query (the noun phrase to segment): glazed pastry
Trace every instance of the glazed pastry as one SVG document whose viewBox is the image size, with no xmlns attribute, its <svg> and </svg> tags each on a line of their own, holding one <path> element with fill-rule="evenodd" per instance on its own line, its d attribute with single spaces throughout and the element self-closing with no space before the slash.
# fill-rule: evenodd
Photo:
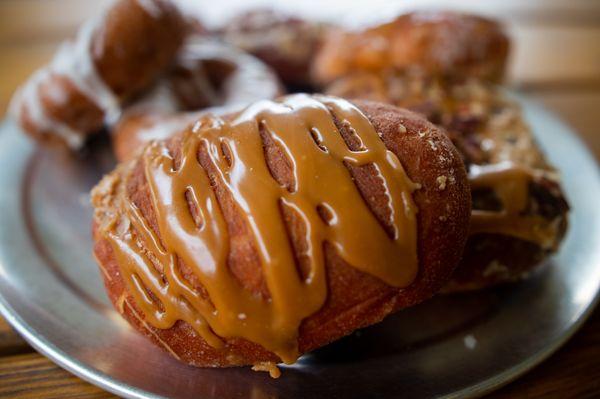
<svg viewBox="0 0 600 399">
<path fill-rule="evenodd" d="M 283 94 L 282 85 L 273 71 L 266 65 L 254 57 L 228 45 L 200 36 L 189 36 L 180 51 L 172 67 L 153 89 L 134 104 L 127 108 L 119 122 L 112 131 L 113 147 L 118 160 L 123 161 L 136 155 L 136 152 L 151 140 L 168 138 L 199 118 L 202 113 L 209 112 L 221 114 L 235 110 L 261 99 L 271 99 Z"/>
<path fill-rule="evenodd" d="M 356 32 L 349 32 L 342 29 L 332 30 L 324 37 L 323 43 L 312 64 L 312 73 L 314 82 L 322 87 L 344 76 L 358 72 L 381 73 L 392 71 L 417 73 L 426 76 L 441 76 L 445 78 L 458 79 L 473 77 L 490 81 L 500 81 L 503 75 L 510 43 L 497 22 L 471 15 L 446 12 L 416 12 L 400 16 L 391 22 Z"/>
<path fill-rule="evenodd" d="M 471 222 L 471 234 L 463 258 L 451 283 L 445 290 L 460 290 L 480 288 L 525 277 L 557 249 L 566 231 L 568 206 L 561 189 L 558 174 L 548 163 L 536 142 L 517 104 L 506 97 L 501 90 L 493 85 L 472 80 L 458 84 L 449 84 L 434 78 L 423 78 L 401 74 L 374 75 L 370 74 L 356 74 L 339 80 L 328 88 L 331 94 L 388 102 L 420 112 L 431 121 L 444 127 L 461 154 L 468 168 L 473 200 L 473 214 Z M 441 180 L 439 185 L 445 185 L 445 180 Z"/>
<path fill-rule="evenodd" d="M 310 84 L 310 64 L 327 30 L 328 26 L 322 23 L 302 19 L 296 16 L 285 15 L 280 12 L 268 9 L 260 9 L 247 12 L 237 16 L 227 23 L 220 33 L 224 40 L 256 56 L 272 67 L 286 84 L 293 86 L 306 87 Z"/>
<path fill-rule="evenodd" d="M 168 0 L 119 0 L 102 15 L 84 25 L 74 40 L 63 45 L 50 64 L 37 71 L 16 94 L 11 105 L 11 111 L 25 132 L 42 142 L 63 144 L 73 149 L 80 148 L 88 135 L 101 130 L 105 124 L 117 121 L 122 103 L 150 85 L 172 60 L 184 37 L 186 24 L 176 8 Z"/>
<path fill-rule="evenodd" d="M 359 328 L 378 322 L 391 313 L 427 299 L 446 284 L 458 262 L 467 236 L 471 201 L 465 169 L 457 151 L 441 130 L 416 114 L 388 105 L 359 101 L 352 103 L 334 97 L 294 95 L 276 101 L 259 101 L 244 110 L 221 117 L 207 115 L 169 140 L 150 143 L 138 157 L 117 167 L 93 191 L 95 253 L 111 300 L 118 311 L 138 330 L 180 360 L 195 366 L 214 367 L 249 365 L 276 373 L 275 362 L 293 363 L 301 354 L 325 345 Z M 447 180 L 444 190 L 438 186 L 442 176 Z"/>
</svg>

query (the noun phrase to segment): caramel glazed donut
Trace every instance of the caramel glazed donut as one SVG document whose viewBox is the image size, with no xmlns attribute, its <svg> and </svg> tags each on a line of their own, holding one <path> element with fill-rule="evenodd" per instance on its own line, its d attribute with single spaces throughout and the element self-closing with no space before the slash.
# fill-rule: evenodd
<svg viewBox="0 0 600 399">
<path fill-rule="evenodd" d="M 556 251 L 566 232 L 569 208 L 561 189 L 558 174 L 549 164 L 538 146 L 517 104 L 506 97 L 503 91 L 488 81 L 499 73 L 470 78 L 448 69 L 442 74 L 424 74 L 405 69 L 384 69 L 375 71 L 350 73 L 327 86 L 326 92 L 333 95 L 387 102 L 422 113 L 431 121 L 444 127 L 461 154 L 468 167 L 472 193 L 473 211 L 471 222 L 471 234 L 462 260 L 446 291 L 475 289 L 525 278 L 551 254 Z M 391 52 L 398 47 L 409 53 L 417 53 L 418 49 L 410 50 L 407 43 L 399 45 L 393 40 L 405 40 L 399 36 L 387 42 Z M 499 70 L 485 61 L 486 68 L 471 64 L 470 68 L 478 71 Z M 367 30 L 366 40 L 372 40 L 373 32 L 379 32 L 379 27 Z M 479 38 L 475 40 L 491 43 L 503 41 Z M 496 58 L 496 65 L 504 65 L 504 61 Z M 362 37 L 354 37 L 355 42 L 363 43 Z M 443 179 L 439 183 L 442 188 L 447 183 Z M 489 48 L 491 54 L 498 54 L 496 50 Z M 325 54 L 316 58 L 323 62 Z M 429 39 L 428 48 L 435 47 Z M 434 20 L 427 23 L 435 31 L 432 25 Z M 407 29 L 404 21 L 401 29 Z M 425 37 L 433 36 L 422 32 Z"/>
<path fill-rule="evenodd" d="M 116 309 L 138 330 L 179 360 L 196 366 L 217 367 L 253 365 L 255 370 L 266 370 L 277 376 L 276 362 L 294 363 L 300 355 L 380 320 L 397 310 L 424 301 L 446 284 L 459 260 L 468 234 L 470 199 L 466 170 L 459 154 L 443 131 L 416 114 L 388 105 L 363 101 L 350 102 L 338 98 L 297 94 L 274 101 L 260 101 L 239 112 L 221 116 L 206 114 L 194 125 L 166 140 L 153 142 L 132 160 L 121 164 L 93 189 L 95 255 L 101 269 L 108 294 Z M 439 180 L 446 177 L 446 188 L 440 189 Z"/>
<path fill-rule="evenodd" d="M 157 84 L 126 109 L 119 121 L 112 130 L 113 149 L 119 162 L 132 157 L 151 140 L 167 138 L 197 120 L 201 114 L 209 112 L 221 114 L 237 109 L 261 99 L 271 99 L 283 94 L 283 87 L 276 75 L 269 67 L 256 58 L 233 47 L 210 38 L 197 35 L 190 35 L 178 53 L 174 63 Z"/>
<path fill-rule="evenodd" d="M 135 95 L 148 87 L 165 69 L 171 62 L 186 35 L 187 23 L 174 6 L 167 0 L 119 0 L 104 13 L 81 28 L 75 40 L 65 43 L 60 49 L 50 64 L 37 71 L 14 96 L 10 108 L 12 114 L 25 132 L 44 143 L 61 144 L 76 150 L 83 145 L 87 136 L 116 121 L 121 111 L 121 106 Z"/>
</svg>

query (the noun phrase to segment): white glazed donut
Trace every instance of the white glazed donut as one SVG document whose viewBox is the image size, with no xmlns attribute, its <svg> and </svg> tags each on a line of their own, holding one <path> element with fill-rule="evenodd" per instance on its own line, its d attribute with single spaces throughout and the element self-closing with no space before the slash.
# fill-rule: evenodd
<svg viewBox="0 0 600 399">
<path fill-rule="evenodd" d="M 208 113 L 222 114 L 233 111 L 258 100 L 275 98 L 283 93 L 282 85 L 273 71 L 265 64 L 258 59 L 231 46 L 203 36 L 190 36 L 179 53 L 176 61 L 169 73 L 145 96 L 127 109 L 113 131 L 113 147 L 119 161 L 130 158 L 147 142 L 168 137 L 198 119 L 199 114 Z"/>
<path fill-rule="evenodd" d="M 176 8 L 168 0 L 119 0 L 102 14 L 83 25 L 74 40 L 64 43 L 50 63 L 39 70 L 18 90 L 11 103 L 10 111 L 26 133 L 45 143 L 60 143 L 74 149 L 81 148 L 87 136 L 118 120 L 122 104 L 136 94 L 145 89 L 162 73 L 172 60 L 183 40 L 187 24 Z"/>
</svg>

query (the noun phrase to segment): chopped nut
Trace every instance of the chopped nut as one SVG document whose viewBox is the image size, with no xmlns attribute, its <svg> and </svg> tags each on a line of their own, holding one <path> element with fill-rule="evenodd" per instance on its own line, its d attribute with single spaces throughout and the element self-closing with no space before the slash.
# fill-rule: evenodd
<svg viewBox="0 0 600 399">
<path fill-rule="evenodd" d="M 496 259 L 491 262 L 488 265 L 485 269 L 482 274 L 483 277 L 500 276 L 508 276 L 510 273 L 508 267 L 501 263 Z"/>
<path fill-rule="evenodd" d="M 260 362 L 253 365 L 252 368 L 253 371 L 264 371 L 269 372 L 271 378 L 275 378 L 275 379 L 280 377 L 281 373 L 277 366 L 274 362 Z"/>
<path fill-rule="evenodd" d="M 441 191 L 445 189 L 446 187 L 447 176 L 438 176 L 436 180 L 438 184 L 438 189 Z"/>
<path fill-rule="evenodd" d="M 116 307 L 120 314 L 123 314 L 124 312 L 124 307 L 125 301 L 126 299 L 124 294 L 121 294 L 117 300 L 116 303 Z"/>
</svg>

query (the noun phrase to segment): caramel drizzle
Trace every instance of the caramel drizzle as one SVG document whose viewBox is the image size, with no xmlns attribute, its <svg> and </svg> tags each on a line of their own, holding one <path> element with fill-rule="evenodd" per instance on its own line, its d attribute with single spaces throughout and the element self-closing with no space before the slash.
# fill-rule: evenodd
<svg viewBox="0 0 600 399">
<path fill-rule="evenodd" d="M 264 101 L 249 107 L 230 122 L 214 116 L 203 117 L 182 139 L 182 160 L 177 167 L 164 142 L 154 142 L 147 147 L 142 158 L 160 233 L 155 234 L 131 200 L 122 195 L 121 212 L 131 226 L 124 235 L 119 233 L 115 222 L 105 233 L 112 245 L 128 288 L 149 324 L 160 329 L 170 328 L 178 319 L 187 322 L 211 345 L 218 348 L 224 346 L 221 337 L 241 337 L 258 344 L 275 353 L 286 363 L 293 363 L 299 355 L 297 345 L 298 328 L 303 319 L 317 312 L 326 301 L 327 289 L 323 242 L 329 242 L 344 260 L 359 270 L 379 278 L 392 287 L 407 287 L 417 275 L 416 208 L 411 193 L 419 186 L 410 181 L 396 155 L 387 149 L 369 121 L 357 108 L 342 99 L 293 95 L 276 102 Z M 252 234 L 270 296 L 268 300 L 243 288 L 228 268 L 229 236 L 227 225 L 215 193 L 211 188 L 211 178 L 219 181 L 241 212 Z M 389 235 L 376 218 L 356 187 L 347 166 L 374 165 L 386 191 L 393 234 Z M 308 277 L 304 280 L 299 274 L 281 210 L 282 206 L 292 208 L 306 224 L 306 255 L 310 265 Z M 272 176 L 264 156 L 260 128 L 265 130 L 290 160 L 294 181 L 291 187 L 285 187 Z M 179 258 L 190 268 L 208 293 L 209 300 L 203 298 L 182 276 L 176 262 Z M 355 151 L 351 150 L 334 123 L 332 114 L 351 128 L 361 148 Z M 199 162 L 199 153 L 203 148 L 210 157 L 214 172 L 206 171 Z M 326 220 L 321 218 L 317 207 L 325 207 L 330 217 Z M 192 215 L 188 202 L 191 198 L 198 215 Z"/>
<path fill-rule="evenodd" d="M 529 215 L 525 214 L 529 205 L 529 184 L 535 179 L 550 174 L 545 171 L 532 169 L 510 162 L 502 162 L 498 163 L 480 166 L 472 164 L 469 174 L 471 189 L 486 188 L 491 188 L 502 204 L 501 211 L 472 210 L 470 233 L 496 233 L 511 236 L 536 243 L 546 249 L 552 249 L 556 244 L 558 224 L 554 221 L 550 221 L 539 215 Z"/>
</svg>

